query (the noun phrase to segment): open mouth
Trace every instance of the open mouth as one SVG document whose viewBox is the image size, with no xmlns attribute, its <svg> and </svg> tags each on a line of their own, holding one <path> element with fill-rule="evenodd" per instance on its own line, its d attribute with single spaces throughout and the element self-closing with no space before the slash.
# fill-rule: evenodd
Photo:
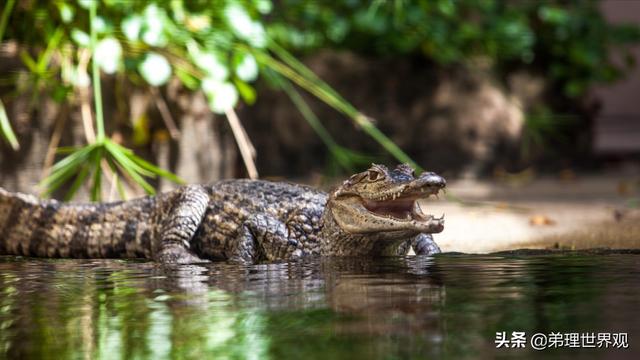
<svg viewBox="0 0 640 360">
<path fill-rule="evenodd" d="M 378 216 L 390 218 L 401 221 L 412 221 L 423 222 L 431 220 L 443 220 L 444 214 L 440 218 L 436 218 L 432 215 L 425 214 L 420 207 L 418 200 L 427 198 L 432 195 L 436 197 L 440 189 L 435 189 L 427 193 L 411 194 L 406 195 L 402 194 L 392 195 L 380 200 L 363 199 L 363 206 L 370 212 Z"/>
</svg>

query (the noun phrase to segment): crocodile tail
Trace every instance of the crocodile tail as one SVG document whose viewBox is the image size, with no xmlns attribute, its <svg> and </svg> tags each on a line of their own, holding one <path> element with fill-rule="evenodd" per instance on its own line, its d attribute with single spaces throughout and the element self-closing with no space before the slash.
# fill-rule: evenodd
<svg viewBox="0 0 640 360">
<path fill-rule="evenodd" d="M 41 200 L 31 195 L 12 193 L 0 188 L 0 254 L 46 257 L 99 258 L 130 257 L 151 257 L 151 243 L 154 228 L 150 218 L 153 213 L 153 198 L 143 198 L 129 202 L 85 204 L 67 204 L 52 200 Z"/>
<path fill-rule="evenodd" d="M 32 255 L 29 249 L 30 239 L 32 234 L 39 231 L 37 228 L 42 216 L 38 215 L 41 205 L 36 197 L 19 193 L 12 193 L 4 189 L 0 188 L 0 254 L 27 255 Z"/>
</svg>

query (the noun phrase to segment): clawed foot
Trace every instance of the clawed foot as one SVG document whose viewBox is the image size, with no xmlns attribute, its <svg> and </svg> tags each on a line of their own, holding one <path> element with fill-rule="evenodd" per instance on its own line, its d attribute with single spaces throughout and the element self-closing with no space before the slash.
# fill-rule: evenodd
<svg viewBox="0 0 640 360">
<path fill-rule="evenodd" d="M 439 247 L 433 239 L 431 235 L 425 234 L 420 234 L 416 239 L 412 245 L 414 247 L 414 251 L 416 255 L 432 255 L 437 254 L 442 252 Z"/>
<path fill-rule="evenodd" d="M 199 264 L 210 263 L 211 261 L 201 258 L 192 253 L 183 247 L 176 245 L 172 245 L 168 246 L 165 246 L 160 252 L 157 257 L 158 262 L 165 264 L 176 264 L 180 265 L 195 264 Z"/>
</svg>

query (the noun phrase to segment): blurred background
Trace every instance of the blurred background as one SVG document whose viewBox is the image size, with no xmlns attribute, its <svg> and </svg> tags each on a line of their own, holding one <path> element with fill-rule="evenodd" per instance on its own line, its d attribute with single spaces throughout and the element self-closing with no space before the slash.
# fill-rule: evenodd
<svg viewBox="0 0 640 360">
<path fill-rule="evenodd" d="M 442 206 L 451 220 L 443 238 L 443 248 L 482 251 L 502 249 L 515 238 L 527 242 L 610 221 L 617 224 L 637 212 L 640 187 L 640 72 L 635 64 L 640 52 L 640 2 L 620 0 L 587 1 L 345 0 L 326 2 L 305 0 L 69 1 L 4 0 L 0 10 L 0 185 L 11 190 L 69 199 L 113 200 L 169 189 L 180 183 L 207 183 L 221 178 L 244 177 L 293 180 L 328 187 L 340 178 L 371 164 L 406 162 L 441 174 L 450 180 L 451 196 Z M 545 242 L 554 246 L 577 246 L 552 239 Z M 464 236 L 466 247 L 455 246 Z"/>
</svg>

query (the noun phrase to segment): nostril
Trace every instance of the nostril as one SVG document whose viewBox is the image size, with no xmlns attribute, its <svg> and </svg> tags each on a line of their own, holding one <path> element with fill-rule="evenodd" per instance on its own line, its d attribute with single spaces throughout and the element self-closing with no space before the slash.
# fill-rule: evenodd
<svg viewBox="0 0 640 360">
<path fill-rule="evenodd" d="M 430 183 L 434 186 L 440 188 L 444 188 L 446 185 L 446 181 L 444 178 L 437 176 L 435 176 L 430 179 Z"/>
<path fill-rule="evenodd" d="M 446 185 L 446 183 L 445 179 L 439 176 L 435 175 L 436 176 L 432 176 L 428 179 L 430 183 L 434 184 L 433 185 L 442 187 Z"/>
<path fill-rule="evenodd" d="M 421 184 L 433 187 L 442 188 L 446 187 L 446 180 L 442 177 L 436 174 L 436 173 L 428 172 L 430 173 L 425 173 L 421 176 L 419 181 Z"/>
</svg>

